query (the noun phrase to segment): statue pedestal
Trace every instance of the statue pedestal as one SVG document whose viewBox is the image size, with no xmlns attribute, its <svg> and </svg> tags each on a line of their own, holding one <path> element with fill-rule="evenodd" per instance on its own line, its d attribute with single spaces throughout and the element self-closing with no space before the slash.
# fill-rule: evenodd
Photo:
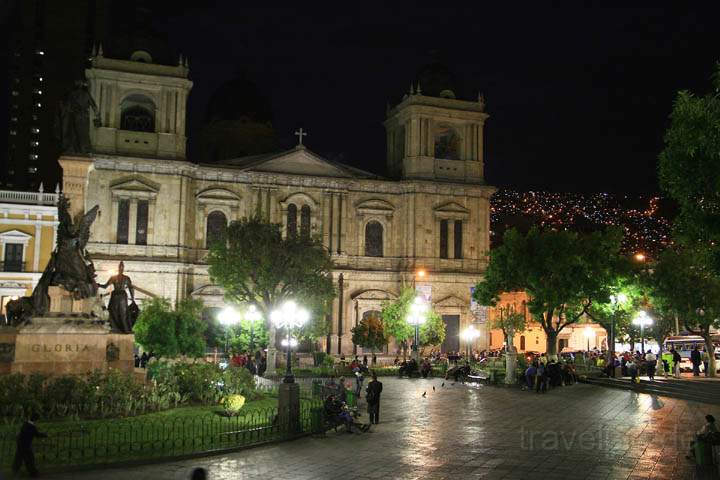
<svg viewBox="0 0 720 480">
<path fill-rule="evenodd" d="M 15 327 L 0 327 L 0 374 L 6 374 L 10 373 L 12 363 L 14 358 L 17 330 Z"/>
<path fill-rule="evenodd" d="M 29 374 L 36 372 L 51 374 L 86 374 L 96 369 L 104 371 L 111 368 L 130 373 L 134 372 L 134 358 L 133 354 L 134 338 L 133 334 L 120 334 L 110 333 L 110 328 L 105 322 L 68 315 L 33 317 L 30 324 L 18 328 L 15 339 L 14 359 L 9 370 L 13 373 Z"/>
</svg>

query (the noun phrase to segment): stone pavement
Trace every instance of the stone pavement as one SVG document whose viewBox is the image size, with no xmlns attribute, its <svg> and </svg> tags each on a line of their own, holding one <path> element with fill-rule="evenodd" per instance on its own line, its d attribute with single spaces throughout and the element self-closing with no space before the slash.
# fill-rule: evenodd
<svg viewBox="0 0 720 480">
<path fill-rule="evenodd" d="M 441 387 L 442 380 L 402 380 L 385 378 L 380 424 L 367 434 L 329 433 L 325 438 L 309 438 L 212 457 L 121 469 L 54 475 L 53 479 L 152 480 L 187 480 L 192 467 L 202 466 L 208 469 L 212 480 L 241 479 L 338 479 L 543 479 L 693 479 L 695 469 L 684 457 L 693 432 L 703 424 L 704 414 L 711 413 L 720 419 L 720 407 L 580 384 L 553 390 L 543 395 L 512 389 L 481 386 L 473 388 L 459 384 Z"/>
</svg>

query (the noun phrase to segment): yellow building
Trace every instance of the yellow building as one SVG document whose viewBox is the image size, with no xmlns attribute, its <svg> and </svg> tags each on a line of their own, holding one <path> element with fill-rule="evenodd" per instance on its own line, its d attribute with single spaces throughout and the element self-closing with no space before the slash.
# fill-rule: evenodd
<svg viewBox="0 0 720 480">
<path fill-rule="evenodd" d="M 59 194 L 59 188 L 53 193 L 44 193 L 41 185 L 39 192 L 14 191 L 0 190 L 0 297 L 2 309 L 0 323 L 5 323 L 5 307 L 8 301 L 17 297 L 31 294 L 41 275 L 55 246 L 56 231 L 58 223 L 57 202 Z"/>
<path fill-rule="evenodd" d="M 528 294 L 521 292 L 509 292 L 501 294 L 497 306 L 489 309 L 488 314 L 488 319 L 491 326 L 500 313 L 501 309 L 505 312 L 509 311 L 524 314 L 526 319 L 526 329 L 522 332 L 515 332 L 513 343 L 518 352 L 530 352 L 545 353 L 547 337 L 541 325 L 533 320 L 527 309 Z M 581 351 L 597 349 L 601 350 L 607 348 L 607 339 L 608 335 L 605 329 L 597 323 L 584 322 L 570 325 L 562 329 L 558 337 L 558 352 L 567 351 Z M 488 345 L 491 350 L 502 349 L 506 343 L 501 329 L 488 328 Z"/>
</svg>

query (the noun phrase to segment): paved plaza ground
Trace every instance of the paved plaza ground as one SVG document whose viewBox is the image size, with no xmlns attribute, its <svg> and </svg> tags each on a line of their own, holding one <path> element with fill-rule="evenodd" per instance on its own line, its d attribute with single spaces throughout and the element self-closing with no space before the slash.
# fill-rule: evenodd
<svg viewBox="0 0 720 480">
<path fill-rule="evenodd" d="M 130 468 L 57 475 L 53 479 L 152 480 L 187 479 L 193 466 L 208 468 L 212 480 L 243 479 L 424 479 L 593 479 L 694 479 L 694 468 L 684 457 L 693 432 L 703 424 L 703 416 L 710 412 L 720 419 L 720 407 L 582 384 L 553 390 L 543 395 L 512 389 L 482 386 L 473 388 L 458 384 L 441 386 L 442 380 L 402 380 L 384 379 L 380 424 L 367 434 L 330 433 L 324 438 L 309 438 L 217 456 Z"/>
</svg>

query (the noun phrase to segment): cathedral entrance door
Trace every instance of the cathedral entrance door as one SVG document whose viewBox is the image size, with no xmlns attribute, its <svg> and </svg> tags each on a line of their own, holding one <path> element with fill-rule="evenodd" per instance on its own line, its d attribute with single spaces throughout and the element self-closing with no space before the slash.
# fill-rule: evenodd
<svg viewBox="0 0 720 480">
<path fill-rule="evenodd" d="M 443 315 L 442 319 L 445 324 L 446 332 L 446 336 L 441 348 L 442 352 L 460 352 L 460 339 L 459 337 L 460 315 Z"/>
</svg>

